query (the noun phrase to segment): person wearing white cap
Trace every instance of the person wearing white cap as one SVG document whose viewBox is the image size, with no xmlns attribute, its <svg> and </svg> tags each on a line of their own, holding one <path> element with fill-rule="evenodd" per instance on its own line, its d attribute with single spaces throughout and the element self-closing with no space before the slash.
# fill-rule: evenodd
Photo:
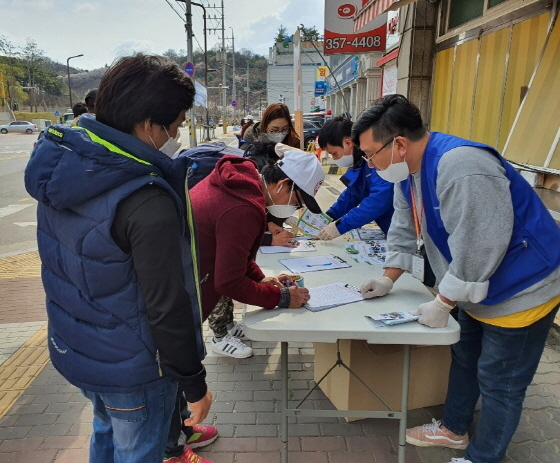
<svg viewBox="0 0 560 463">
<path fill-rule="evenodd" d="M 320 164 L 314 155 L 293 148 L 277 161 L 264 167 L 260 176 L 252 159 L 227 155 L 220 159 L 211 173 L 191 190 L 190 194 L 199 240 L 203 319 L 208 317 L 210 327 L 214 333 L 212 352 L 237 358 L 252 356 L 252 349 L 227 330 L 233 323 L 233 304 L 223 304 L 224 298 L 269 309 L 277 307 L 299 308 L 309 300 L 309 290 L 295 286 L 285 287 L 282 282 L 288 277 L 266 277 L 255 261 L 256 254 L 261 244 L 267 226 L 266 211 L 279 218 L 287 217 L 304 205 L 314 212 L 321 212 L 314 197 L 324 180 L 325 175 Z M 219 315 L 212 311 L 220 302 L 223 309 Z"/>
</svg>

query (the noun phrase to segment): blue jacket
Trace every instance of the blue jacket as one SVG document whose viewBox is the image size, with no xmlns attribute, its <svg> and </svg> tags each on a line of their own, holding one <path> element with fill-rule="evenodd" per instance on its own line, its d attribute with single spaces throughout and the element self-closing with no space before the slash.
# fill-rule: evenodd
<svg viewBox="0 0 560 463">
<path fill-rule="evenodd" d="M 422 198 L 428 234 L 442 255 L 450 262 L 453 258 L 447 242 L 449 236 L 442 221 L 439 210 L 439 202 L 436 191 L 438 165 L 444 153 L 461 146 L 471 146 L 487 150 L 500 160 L 510 183 L 510 190 L 515 217 L 511 240 L 503 260 L 489 280 L 488 296 L 480 303 L 488 305 L 497 304 L 509 298 L 544 279 L 560 266 L 560 229 L 533 189 L 517 171 L 492 147 L 446 134 L 431 132 L 430 139 L 423 156 L 421 174 Z M 403 193 L 411 206 L 410 178 L 400 183 Z"/>
<path fill-rule="evenodd" d="M 385 234 L 387 234 L 393 213 L 393 184 L 380 178 L 375 168 L 370 168 L 366 162 L 360 159 L 359 164 L 351 169 L 340 178 L 347 187 L 326 213 L 335 220 L 340 219 L 337 225 L 338 231 L 342 234 L 354 229 L 360 228 L 364 225 L 375 221 Z"/>
<path fill-rule="evenodd" d="M 49 323 L 48 344 L 53 365 L 72 384 L 93 392 L 132 392 L 159 378 L 161 373 L 142 294 L 137 281 L 131 256 L 120 249 L 111 236 L 111 227 L 119 201 L 148 184 L 156 184 L 167 192 L 175 201 L 182 223 L 186 223 L 185 168 L 136 138 L 101 124 L 92 118 L 82 117 L 81 124 L 85 129 L 53 126 L 37 144 L 25 172 L 26 189 L 38 202 L 38 241 Z M 185 282 L 200 335 L 197 343 L 200 359 L 204 355 L 199 304 L 197 295 L 198 279 L 197 261 L 191 257 L 191 233 L 183 230 L 183 254 Z"/>
</svg>

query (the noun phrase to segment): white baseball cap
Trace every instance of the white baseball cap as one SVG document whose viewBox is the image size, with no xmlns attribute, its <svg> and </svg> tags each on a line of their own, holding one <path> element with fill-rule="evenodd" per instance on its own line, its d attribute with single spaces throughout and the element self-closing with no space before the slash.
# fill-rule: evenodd
<svg viewBox="0 0 560 463">
<path fill-rule="evenodd" d="M 249 114 L 250 115 L 248 115 L 244 118 L 247 120 L 253 120 L 253 116 Z"/>
<path fill-rule="evenodd" d="M 294 183 L 298 189 L 307 208 L 312 212 L 317 214 L 322 212 L 320 207 L 314 198 L 325 179 L 325 174 L 320 163 L 315 155 L 298 149 L 293 148 L 284 152 L 283 158 L 277 161 L 277 165 Z"/>
</svg>

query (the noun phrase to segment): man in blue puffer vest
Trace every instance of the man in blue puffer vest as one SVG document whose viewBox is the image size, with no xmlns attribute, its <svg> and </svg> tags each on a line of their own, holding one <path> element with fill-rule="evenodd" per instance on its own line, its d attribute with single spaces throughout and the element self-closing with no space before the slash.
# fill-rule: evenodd
<svg viewBox="0 0 560 463">
<path fill-rule="evenodd" d="M 178 384 L 185 393 L 193 414 L 185 424 L 195 426 L 207 416 L 212 397 L 205 380 L 206 373 L 201 361 L 205 354 L 201 328 L 198 260 L 191 208 L 185 189 L 186 168 L 182 163 L 169 158 L 181 146 L 175 139 L 186 112 L 192 107 L 195 90 L 192 82 L 177 65 L 163 57 L 139 55 L 119 59 L 102 77 L 96 100 L 96 118 L 83 114 L 78 128 L 51 126 L 33 151 L 25 173 L 26 190 L 38 201 L 38 240 L 48 317 L 48 343 L 52 364 L 69 382 L 78 387 L 93 402 L 94 414 L 89 462 L 161 463 L 175 402 Z"/>
<path fill-rule="evenodd" d="M 384 277 L 363 283 L 362 292 L 366 298 L 383 296 L 391 290 L 395 282 L 406 270 L 419 279 L 423 278 L 423 247 L 435 274 L 437 295 L 434 300 L 418 307 L 419 322 L 433 328 L 446 326 L 450 312 L 456 305 L 461 329 L 460 341 L 452 347 L 452 362 L 443 420 L 407 430 L 407 443 L 420 446 L 440 446 L 466 450 L 465 456 L 452 461 L 468 463 L 500 463 L 519 422 L 526 390 L 537 368 L 549 330 L 560 304 L 560 229 L 532 188 L 494 148 L 446 134 L 425 131 L 419 109 L 401 95 L 390 95 L 380 99 L 354 123 L 352 136 L 381 177 L 395 184 L 395 212 L 388 236 L 388 250 Z M 479 396 L 483 397 L 478 427 L 470 442 L 467 434 Z"/>
<path fill-rule="evenodd" d="M 325 123 L 318 135 L 318 142 L 321 148 L 327 151 L 337 165 L 350 168 L 340 179 L 346 188 L 340 195 L 338 199 L 325 213 L 335 220 L 319 232 L 319 238 L 325 240 L 331 240 L 349 231 L 370 223 L 375 222 L 386 235 L 388 231 L 393 213 L 393 184 L 379 177 L 375 169 L 370 166 L 362 158 L 363 153 L 357 148 L 351 138 L 352 120 L 342 117 L 337 117 Z"/>
</svg>

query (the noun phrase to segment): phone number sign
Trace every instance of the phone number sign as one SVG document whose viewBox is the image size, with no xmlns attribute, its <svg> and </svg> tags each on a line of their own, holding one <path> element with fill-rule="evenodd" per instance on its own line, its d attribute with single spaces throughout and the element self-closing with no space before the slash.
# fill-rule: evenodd
<svg viewBox="0 0 560 463">
<path fill-rule="evenodd" d="M 380 51 L 385 51 L 386 47 L 387 33 L 387 14 L 384 13 L 374 18 L 363 26 L 359 31 L 354 32 L 354 19 L 356 14 L 360 9 L 363 2 L 360 0 L 325 0 L 325 7 L 324 54 L 361 53 Z"/>
</svg>

